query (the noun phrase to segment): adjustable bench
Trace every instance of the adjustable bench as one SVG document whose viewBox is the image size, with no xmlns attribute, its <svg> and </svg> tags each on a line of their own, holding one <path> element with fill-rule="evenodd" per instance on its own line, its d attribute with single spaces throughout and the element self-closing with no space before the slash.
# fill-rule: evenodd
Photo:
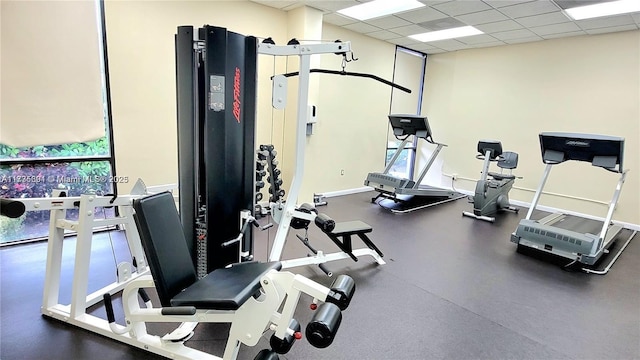
<svg viewBox="0 0 640 360">
<path fill-rule="evenodd" d="M 353 254 L 353 250 L 351 238 L 352 235 L 357 235 L 365 244 L 368 248 L 376 252 L 381 257 L 385 256 L 383 254 L 369 238 L 366 234 L 372 232 L 372 227 L 364 222 L 358 220 L 354 221 L 341 222 L 337 223 L 327 215 L 322 213 L 317 215 L 314 221 L 319 228 L 344 252 L 348 254 L 356 263 L 359 259 Z"/>
</svg>

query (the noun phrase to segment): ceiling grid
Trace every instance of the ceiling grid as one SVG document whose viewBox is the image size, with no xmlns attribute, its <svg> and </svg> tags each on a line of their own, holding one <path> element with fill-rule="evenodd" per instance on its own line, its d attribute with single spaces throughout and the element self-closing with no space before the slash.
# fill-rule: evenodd
<svg viewBox="0 0 640 360">
<path fill-rule="evenodd" d="M 575 21 L 566 16 L 561 10 L 571 7 L 607 1 L 605 0 L 419 0 L 425 7 L 364 21 L 350 18 L 337 13 L 338 10 L 371 1 L 369 0 L 341 0 L 337 1 L 317 0 L 289 1 L 251 0 L 251 1 L 286 11 L 302 6 L 309 6 L 323 11 L 325 22 L 385 41 L 429 54 L 473 48 L 496 46 L 564 37 L 634 30 L 640 29 L 640 13 L 613 16 Z M 453 39 L 428 42 L 423 43 L 406 37 L 407 36 L 438 29 L 454 27 L 471 25 L 485 33 L 483 34 Z"/>
</svg>

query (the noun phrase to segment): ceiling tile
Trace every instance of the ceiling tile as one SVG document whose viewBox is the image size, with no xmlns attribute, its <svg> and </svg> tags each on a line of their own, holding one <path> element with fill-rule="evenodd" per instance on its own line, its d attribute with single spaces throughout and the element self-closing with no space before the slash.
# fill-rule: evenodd
<svg viewBox="0 0 640 360">
<path fill-rule="evenodd" d="M 368 20 L 364 22 L 382 29 L 387 29 L 404 26 L 412 24 L 410 22 L 402 19 L 396 16 L 387 16 L 379 18 Z"/>
<path fill-rule="evenodd" d="M 361 33 L 368 33 L 377 31 L 381 30 L 380 28 L 361 22 L 360 22 L 352 24 L 346 25 L 345 24 L 344 28 Z"/>
<path fill-rule="evenodd" d="M 464 14 L 472 13 L 491 9 L 491 7 L 481 1 L 452 1 L 450 2 L 434 5 L 432 7 L 442 12 L 451 16 L 456 16 Z"/>
<path fill-rule="evenodd" d="M 528 2 L 535 1 L 533 0 L 483 0 L 483 2 L 484 2 L 491 6 L 495 8 L 499 8 L 523 3 Z"/>
<path fill-rule="evenodd" d="M 417 0 L 420 2 L 428 6 L 430 6 L 438 4 L 448 2 L 453 0 Z"/>
<path fill-rule="evenodd" d="M 253 2 L 272 7 L 282 9 L 295 4 L 299 2 L 295 1 L 284 1 L 264 0 L 252 0 Z"/>
<path fill-rule="evenodd" d="M 576 22 L 581 29 L 587 30 L 600 28 L 626 25 L 635 24 L 634 20 L 631 16 L 627 14 L 628 15 L 622 15 L 606 17 L 598 18 L 576 21 Z"/>
<path fill-rule="evenodd" d="M 335 25 L 339 26 L 343 26 L 348 24 L 352 24 L 357 22 L 358 21 L 335 13 L 333 14 L 325 14 L 323 17 L 323 22 L 326 22 Z"/>
<path fill-rule="evenodd" d="M 623 31 L 637 30 L 638 26 L 634 24 L 632 25 L 626 25 L 610 27 L 601 28 L 586 30 L 587 33 L 592 35 L 605 33 Z"/>
<path fill-rule="evenodd" d="M 505 20 L 509 19 L 497 10 L 487 10 L 474 13 L 456 16 L 457 19 L 463 22 L 468 25 L 473 25 L 489 23 Z"/>
<path fill-rule="evenodd" d="M 440 19 L 423 22 L 416 24 L 429 31 L 435 31 L 449 29 L 458 27 L 462 27 L 466 25 L 465 23 L 452 17 L 448 17 L 446 18 Z"/>
<path fill-rule="evenodd" d="M 524 28 L 519 24 L 512 20 L 507 20 L 503 21 L 479 25 L 474 26 L 485 33 L 491 33 L 500 32 L 519 29 Z"/>
<path fill-rule="evenodd" d="M 553 12 L 558 12 L 560 9 L 552 2 L 548 0 L 539 0 L 521 4 L 504 7 L 499 9 L 502 13 L 512 18 L 517 18 L 536 15 Z"/>
<path fill-rule="evenodd" d="M 578 36 L 583 35 L 587 35 L 587 33 L 583 31 L 570 31 L 572 32 L 557 33 L 545 35 L 541 36 L 545 39 L 551 39 L 565 37 Z"/>
<path fill-rule="evenodd" d="M 522 17 L 517 19 L 518 23 L 519 23 L 526 27 L 531 27 L 548 25 L 560 23 L 569 22 L 570 20 L 561 12 L 553 12 L 551 13 L 532 16 Z"/>
<path fill-rule="evenodd" d="M 401 36 L 397 34 L 389 31 L 383 30 L 379 31 L 378 31 L 367 33 L 367 36 L 369 36 L 383 40 L 384 40 L 394 39 L 399 37 Z"/>
<path fill-rule="evenodd" d="M 470 47 L 469 45 L 465 44 L 453 39 L 449 39 L 451 40 L 443 40 L 435 42 L 427 43 L 427 44 L 449 51 L 453 51 L 457 50 L 466 49 Z"/>
<path fill-rule="evenodd" d="M 541 37 L 533 36 L 535 37 L 530 37 L 514 39 L 509 39 L 504 41 L 505 43 L 510 44 L 514 44 L 530 42 L 542 41 L 543 40 Z"/>
<path fill-rule="evenodd" d="M 572 22 L 556 24 L 537 27 L 533 27 L 529 29 L 538 35 L 542 36 L 554 34 L 565 33 L 576 31 L 580 31 L 581 30 L 576 24 Z"/>
<path fill-rule="evenodd" d="M 473 35 L 475 36 L 470 36 L 459 38 L 457 40 L 463 43 L 470 45 L 472 45 L 484 43 L 494 42 L 498 41 L 497 39 L 492 36 L 488 35 Z"/>
<path fill-rule="evenodd" d="M 494 42 L 475 44 L 473 44 L 472 47 L 475 48 L 491 47 L 505 45 L 505 43 L 500 41 L 494 41 Z"/>
<path fill-rule="evenodd" d="M 423 44 L 420 44 L 412 45 L 411 48 L 418 51 L 422 51 L 434 49 L 439 49 L 429 44 L 421 43 Z"/>
<path fill-rule="evenodd" d="M 613 0 L 554 0 L 554 1 L 559 7 L 563 9 L 567 9 L 581 6 L 594 4 L 612 1 Z"/>
<path fill-rule="evenodd" d="M 410 25 L 406 26 L 389 29 L 389 31 L 391 31 L 400 35 L 407 36 L 426 32 L 427 30 L 424 28 L 417 25 Z"/>
<path fill-rule="evenodd" d="M 427 7 L 417 9 L 401 13 L 396 15 L 398 17 L 411 22 L 416 23 L 445 18 L 449 16 L 434 9 Z"/>
<path fill-rule="evenodd" d="M 305 1 L 306 5 L 322 10 L 333 12 L 353 6 L 361 4 L 359 1 L 353 0 L 324 1 L 319 1 L 313 0 L 315 1 Z M 299 2 L 301 1 L 296 1 Z"/>
<path fill-rule="evenodd" d="M 448 52 L 445 50 L 439 49 L 437 48 L 433 48 L 435 49 L 424 50 L 423 52 L 427 53 L 428 54 L 436 54 Z"/>
<path fill-rule="evenodd" d="M 513 30 L 502 32 L 492 33 L 491 35 L 500 40 L 508 40 L 522 38 L 532 37 L 536 35 L 536 34 L 532 32 L 527 29 L 519 29 L 517 30 Z"/>
<path fill-rule="evenodd" d="M 401 38 L 392 39 L 388 40 L 388 42 L 399 45 L 404 46 L 408 46 L 417 44 L 421 44 L 421 42 L 419 42 L 410 38 L 404 37 L 399 37 Z"/>
</svg>

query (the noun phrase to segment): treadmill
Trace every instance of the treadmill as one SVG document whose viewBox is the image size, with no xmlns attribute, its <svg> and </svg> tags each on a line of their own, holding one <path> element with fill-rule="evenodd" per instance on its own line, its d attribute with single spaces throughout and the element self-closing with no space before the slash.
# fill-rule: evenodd
<svg viewBox="0 0 640 360">
<path fill-rule="evenodd" d="M 388 116 L 395 138 L 402 141 L 392 158 L 382 173 L 376 172 L 369 173 L 363 185 L 373 187 L 379 194 L 371 200 L 374 204 L 381 198 L 391 200 L 386 206 L 382 201 L 378 202 L 379 205 L 395 213 L 405 213 L 455 200 L 465 197 L 466 195 L 454 191 L 421 184 L 422 181 L 441 150 L 446 145 L 433 140 L 430 126 L 427 117 L 415 115 L 399 114 L 394 114 Z M 390 175 L 390 171 L 404 149 L 411 139 L 411 134 L 437 147 L 421 171 L 418 179 L 414 180 Z M 414 157 L 414 167 L 416 161 Z"/>
<path fill-rule="evenodd" d="M 627 171 L 623 170 L 624 138 L 611 136 L 587 134 L 548 132 L 544 132 L 539 135 L 543 161 L 546 165 L 542 178 L 525 219 L 521 220 L 516 230 L 511 236 L 511 241 L 522 247 L 554 255 L 574 261 L 568 265 L 580 263 L 586 265 L 594 265 L 607 252 L 623 228 L 610 222 L 620 195 Z M 567 161 L 578 161 L 589 162 L 594 166 L 619 174 L 619 179 L 604 222 L 599 222 L 587 219 L 571 217 L 561 213 L 555 213 L 538 220 L 531 219 L 543 191 L 544 186 L 552 168 Z M 619 254 L 611 262 L 618 258 Z"/>
</svg>

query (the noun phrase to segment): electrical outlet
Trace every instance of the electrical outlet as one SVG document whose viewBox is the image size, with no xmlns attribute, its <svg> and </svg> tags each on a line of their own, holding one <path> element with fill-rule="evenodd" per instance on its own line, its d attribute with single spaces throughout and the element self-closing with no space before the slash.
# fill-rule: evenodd
<svg viewBox="0 0 640 360">
<path fill-rule="evenodd" d="M 454 173 L 453 175 L 452 173 L 452 177 L 451 175 L 453 181 L 456 181 L 458 177 L 458 174 Z"/>
</svg>

